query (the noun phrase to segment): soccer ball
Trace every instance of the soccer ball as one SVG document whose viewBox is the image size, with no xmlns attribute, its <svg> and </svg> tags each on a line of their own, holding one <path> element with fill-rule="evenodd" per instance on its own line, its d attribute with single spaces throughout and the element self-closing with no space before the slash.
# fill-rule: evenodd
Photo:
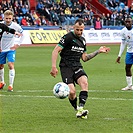
<svg viewBox="0 0 133 133">
<path fill-rule="evenodd" d="M 68 97 L 70 90 L 67 84 L 62 82 L 60 82 L 56 84 L 55 85 L 53 89 L 53 93 L 56 98 L 63 99 L 67 97 Z"/>
</svg>

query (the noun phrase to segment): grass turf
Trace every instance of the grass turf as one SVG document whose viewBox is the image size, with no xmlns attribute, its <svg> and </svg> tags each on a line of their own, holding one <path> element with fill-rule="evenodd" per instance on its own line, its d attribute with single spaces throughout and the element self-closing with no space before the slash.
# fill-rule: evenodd
<svg viewBox="0 0 133 133">
<path fill-rule="evenodd" d="M 119 45 L 115 46 L 110 46 L 111 50 L 109 54 L 101 54 L 89 61 L 83 64 L 85 70 L 89 77 L 89 97 L 85 106 L 85 109 L 88 109 L 90 113 L 87 120 L 77 119 L 75 116 L 76 113 L 70 105 L 67 98 L 61 100 L 54 97 L 52 91 L 53 86 L 58 82 L 61 81 L 60 71 L 56 78 L 51 77 L 49 73 L 51 69 L 51 54 L 54 47 L 20 47 L 17 51 L 16 60 L 15 64 L 16 74 L 14 86 L 14 92 L 7 92 L 8 80 L 8 69 L 6 64 L 5 69 L 5 81 L 7 85 L 0 93 L 0 133 L 66 133 L 82 133 L 129 133 L 133 132 L 133 93 L 130 91 L 121 91 L 121 88 L 126 86 L 124 64 L 124 52 L 121 60 L 121 64 L 116 64 L 115 62 L 119 49 Z M 100 46 L 87 46 L 88 52 L 92 52 L 96 50 Z M 80 90 L 81 89 L 77 85 L 77 96 Z"/>
</svg>

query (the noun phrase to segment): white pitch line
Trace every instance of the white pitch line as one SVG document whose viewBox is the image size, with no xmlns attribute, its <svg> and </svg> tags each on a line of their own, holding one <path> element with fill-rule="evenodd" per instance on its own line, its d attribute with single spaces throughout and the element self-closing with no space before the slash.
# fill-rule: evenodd
<svg viewBox="0 0 133 133">
<path fill-rule="evenodd" d="M 55 96 L 40 96 L 26 95 L 6 95 L 0 94 L 0 97 L 23 97 L 21 98 L 25 97 L 23 98 L 27 97 L 30 98 L 28 97 L 37 98 L 55 98 Z M 87 99 L 96 100 L 105 100 L 118 101 L 133 101 L 133 99 L 117 98 L 102 98 L 94 97 L 90 97 Z"/>
<path fill-rule="evenodd" d="M 88 99 L 97 100 L 105 100 L 118 101 L 133 101 L 133 99 L 129 99 L 121 98 L 99 98 L 95 97 L 91 97 Z"/>
<path fill-rule="evenodd" d="M 89 90 L 89 92 L 101 92 L 112 93 L 110 92 L 121 93 L 119 92 L 123 93 L 127 93 L 125 92 L 129 93 L 133 92 L 133 91 L 128 91 L 114 90 Z M 25 92 L 32 92 L 30 93 L 35 92 L 33 93 L 38 92 L 52 92 L 52 90 L 19 90 L 17 91 L 13 91 L 16 92 L 20 92 L 18 93 Z M 2 92 L 6 92 L 8 91 L 2 90 Z M 79 92 L 81 90 L 76 91 Z"/>
</svg>

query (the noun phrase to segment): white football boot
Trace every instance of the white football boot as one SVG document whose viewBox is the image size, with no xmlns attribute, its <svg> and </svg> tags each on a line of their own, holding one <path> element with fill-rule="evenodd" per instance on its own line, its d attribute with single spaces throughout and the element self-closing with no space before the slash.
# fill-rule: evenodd
<svg viewBox="0 0 133 133">
<path fill-rule="evenodd" d="M 125 86 L 127 87 L 120 89 L 124 91 L 130 90 L 133 90 L 133 86 Z"/>
</svg>

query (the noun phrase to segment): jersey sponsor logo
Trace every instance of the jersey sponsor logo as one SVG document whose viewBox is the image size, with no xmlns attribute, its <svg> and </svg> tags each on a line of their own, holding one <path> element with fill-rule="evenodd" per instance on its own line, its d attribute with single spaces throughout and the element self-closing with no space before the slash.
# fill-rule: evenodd
<svg viewBox="0 0 133 133">
<path fill-rule="evenodd" d="M 85 48 L 74 46 L 73 45 L 71 51 L 74 51 L 83 53 L 84 49 Z"/>
</svg>

